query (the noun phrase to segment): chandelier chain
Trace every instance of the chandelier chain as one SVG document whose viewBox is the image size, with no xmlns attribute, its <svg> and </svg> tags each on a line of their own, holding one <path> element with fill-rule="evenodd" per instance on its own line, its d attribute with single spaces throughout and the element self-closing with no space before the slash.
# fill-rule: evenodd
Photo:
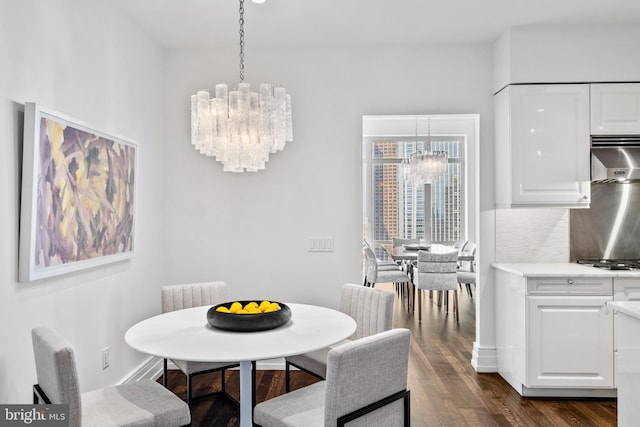
<svg viewBox="0 0 640 427">
<path fill-rule="evenodd" d="M 236 89 L 230 90 L 226 83 L 216 84 L 214 94 L 209 90 L 201 90 L 191 96 L 191 143 L 201 154 L 214 157 L 222 163 L 224 172 L 254 172 L 264 169 L 271 154 L 283 150 L 287 142 L 293 141 L 291 98 L 282 87 L 273 87 L 267 83 L 261 83 L 257 91 L 252 91 L 249 83 L 244 82 L 245 72 L 245 57 L 244 4 L 246 0 L 239 0 L 239 62 L 240 82 Z"/>
<path fill-rule="evenodd" d="M 240 0 L 240 5 L 239 10 L 240 16 L 239 20 L 240 50 L 240 82 L 244 81 L 244 48 L 245 44 L 244 39 L 244 0 Z"/>
</svg>

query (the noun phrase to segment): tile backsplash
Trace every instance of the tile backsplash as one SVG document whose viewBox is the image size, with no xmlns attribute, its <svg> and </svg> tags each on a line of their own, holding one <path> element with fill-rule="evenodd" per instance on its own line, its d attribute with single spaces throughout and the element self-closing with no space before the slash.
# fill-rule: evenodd
<svg viewBox="0 0 640 427">
<path fill-rule="evenodd" d="M 545 263 L 564 262 L 569 262 L 569 209 L 556 208 L 521 209 L 496 209 L 496 235 L 495 262 L 502 263 L 537 262 Z"/>
</svg>

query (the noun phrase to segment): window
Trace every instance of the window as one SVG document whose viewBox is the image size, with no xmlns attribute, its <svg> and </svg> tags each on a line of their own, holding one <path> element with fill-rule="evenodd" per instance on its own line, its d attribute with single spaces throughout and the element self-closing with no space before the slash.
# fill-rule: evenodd
<svg viewBox="0 0 640 427">
<path fill-rule="evenodd" d="M 387 242 L 395 238 L 425 237 L 432 242 L 449 243 L 465 238 L 465 221 L 464 156 L 466 139 L 464 135 L 431 135 L 431 149 L 448 152 L 448 172 L 436 182 L 423 188 L 417 188 L 406 181 L 401 162 L 414 152 L 424 150 L 427 145 L 427 136 L 365 136 L 363 141 L 364 183 L 364 222 L 365 238 L 371 242 Z M 429 191 L 431 203 L 425 211 L 425 191 Z"/>
</svg>

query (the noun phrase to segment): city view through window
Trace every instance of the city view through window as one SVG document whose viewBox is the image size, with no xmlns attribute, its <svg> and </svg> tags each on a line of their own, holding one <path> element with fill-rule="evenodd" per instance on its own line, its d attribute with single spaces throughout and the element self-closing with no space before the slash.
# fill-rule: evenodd
<svg viewBox="0 0 640 427">
<path fill-rule="evenodd" d="M 366 192 L 369 199 L 365 204 L 369 206 L 368 219 L 372 223 L 364 229 L 373 236 L 365 236 L 370 242 L 387 242 L 395 238 L 408 238 L 417 237 L 428 241 L 440 243 L 451 243 L 464 238 L 464 185 L 463 168 L 464 138 L 457 136 L 452 137 L 439 136 L 431 138 L 431 150 L 444 151 L 448 152 L 448 172 L 429 187 L 431 192 L 431 206 L 424 207 L 424 186 L 416 187 L 406 180 L 402 160 L 409 157 L 413 152 L 425 150 L 426 141 L 417 140 L 409 141 L 405 138 L 376 138 L 365 142 L 365 150 L 371 150 L 364 156 L 370 162 L 369 173 L 367 179 L 371 190 Z M 431 236 L 425 236 L 425 218 L 430 220 Z"/>
</svg>

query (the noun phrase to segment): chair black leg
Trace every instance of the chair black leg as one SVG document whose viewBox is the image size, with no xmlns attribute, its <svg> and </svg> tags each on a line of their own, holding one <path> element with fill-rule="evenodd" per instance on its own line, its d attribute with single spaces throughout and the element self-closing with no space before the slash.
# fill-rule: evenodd
<svg viewBox="0 0 640 427">
<path fill-rule="evenodd" d="M 168 367 L 167 366 L 168 362 L 166 358 L 164 358 L 163 365 L 163 385 L 166 389 L 167 385 L 167 383 Z"/>
<path fill-rule="evenodd" d="M 286 393 L 290 392 L 290 364 L 287 360 L 285 363 L 285 389 Z"/>
<path fill-rule="evenodd" d="M 192 394 L 192 375 L 187 375 L 187 403 L 190 407 L 191 404 Z"/>
<path fill-rule="evenodd" d="M 404 398 L 404 426 L 406 427 L 410 427 L 410 391 L 407 391 L 407 393 Z"/>
</svg>

